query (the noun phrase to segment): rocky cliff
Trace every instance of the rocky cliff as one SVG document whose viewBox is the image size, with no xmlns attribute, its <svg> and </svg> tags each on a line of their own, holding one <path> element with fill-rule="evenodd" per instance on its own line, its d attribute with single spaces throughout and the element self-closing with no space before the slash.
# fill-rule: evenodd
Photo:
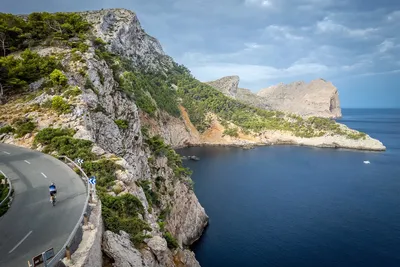
<svg viewBox="0 0 400 267">
<path fill-rule="evenodd" d="M 310 84 L 302 81 L 288 84 L 283 84 L 283 83 L 260 90 L 257 95 L 266 99 L 271 108 L 296 113 L 305 116 L 316 116 L 323 117 L 338 118 L 342 116 L 340 106 L 339 94 L 337 89 L 331 82 L 321 79 L 311 80 Z"/>
<path fill-rule="evenodd" d="M 167 71 L 172 65 L 172 60 L 165 55 L 158 41 L 145 33 L 133 12 L 122 9 L 104 10 L 78 13 L 93 25 L 81 47 L 88 47 L 82 51 L 60 44 L 33 47 L 32 51 L 42 57 L 49 56 L 60 59 L 62 71 L 61 77 L 65 77 L 66 81 L 62 86 L 53 84 L 44 78 L 29 86 L 28 101 L 21 101 L 23 96 L 11 96 L 6 104 L 0 106 L 0 127 L 7 125 L 14 125 L 18 118 L 24 118 L 19 123 L 33 125 L 32 132 L 18 136 L 10 132 L 1 132 L 0 138 L 2 142 L 45 150 L 49 148 L 46 144 L 33 145 L 37 132 L 42 132 L 48 129 L 75 129 L 72 141 L 87 140 L 93 144 L 92 150 L 84 153 L 93 153 L 98 160 L 116 164 L 116 172 L 112 173 L 114 181 L 105 188 L 106 193 L 117 200 L 127 194 L 132 195 L 139 199 L 144 209 L 138 218 L 151 228 L 146 229 L 141 251 L 137 249 L 132 241 L 132 236 L 123 231 L 114 233 L 107 229 L 110 223 L 105 222 L 106 230 L 103 240 L 103 252 L 114 262 L 113 266 L 147 266 L 200 266 L 193 254 L 186 248 L 200 237 L 209 219 L 193 191 L 189 175 L 175 172 L 184 170 L 179 164 L 180 159 L 171 149 L 161 144 L 163 148 L 174 161 L 174 164 L 163 154 L 156 153 L 154 147 L 150 147 L 146 140 L 150 140 L 151 136 L 143 136 L 143 129 L 135 97 L 127 95 L 127 91 L 119 90 L 123 80 L 119 80 L 125 70 L 138 71 Z M 65 112 L 55 111 L 56 98 L 65 108 Z M 91 155 L 86 161 L 90 165 L 96 162 Z M 18 52 L 10 56 L 20 57 Z M 92 260 L 101 263 L 101 258 Z M 68 41 L 73 43 L 76 39 L 72 38 Z M 52 153 L 60 153 L 59 148 Z M 65 143 L 65 147 L 73 145 Z M 124 123 L 122 127 L 118 122 Z"/>
<path fill-rule="evenodd" d="M 208 82 L 208 84 L 219 90 L 226 95 L 233 98 L 256 107 L 271 110 L 278 110 L 292 113 L 307 117 L 314 116 L 332 118 L 338 118 L 342 116 L 341 113 L 339 95 L 337 88 L 330 82 L 320 79 L 314 80 L 309 83 L 301 82 L 295 82 L 288 84 L 281 83 L 261 90 L 255 94 L 247 89 L 238 88 L 239 80 L 239 76 L 227 76 L 215 81 Z"/>
<path fill-rule="evenodd" d="M 187 248 L 200 237 L 209 219 L 194 192 L 189 170 L 183 167 L 181 158 L 170 148 L 194 145 L 236 145 L 259 144 L 268 145 L 284 143 L 326 147 L 344 147 L 357 149 L 384 150 L 383 144 L 367 135 L 328 120 L 316 118 L 304 119 L 293 114 L 257 109 L 225 96 L 211 87 L 196 80 L 186 68 L 177 64 L 163 52 L 157 40 L 145 33 L 134 13 L 122 8 L 79 13 L 47 14 L 25 17 L 38 27 L 45 27 L 37 31 L 31 26 L 23 28 L 24 21 L 18 21 L 17 25 L 22 33 L 15 46 L 22 50 L 0 58 L 0 67 L 8 71 L 0 72 L 0 83 L 6 84 L 6 104 L 0 105 L 0 141 L 38 149 L 44 152 L 84 158 L 85 171 L 98 177 L 98 189 L 102 205 L 102 214 L 104 221 L 103 251 L 106 259 L 116 266 L 199 266 L 193 253 Z M 249 91 L 238 89 L 238 77 L 216 82 L 226 89 L 227 94 L 254 97 Z M 101 262 L 101 259 L 90 259 L 91 262 Z M 10 28 L 13 35 L 16 29 Z M 88 247 L 83 251 L 93 250 Z"/>
</svg>

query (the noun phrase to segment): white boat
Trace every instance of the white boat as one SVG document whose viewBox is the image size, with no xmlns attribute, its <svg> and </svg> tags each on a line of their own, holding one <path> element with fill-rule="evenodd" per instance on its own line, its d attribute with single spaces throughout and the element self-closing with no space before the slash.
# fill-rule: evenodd
<svg viewBox="0 0 400 267">
<path fill-rule="evenodd" d="M 370 161 L 364 161 L 364 164 L 370 164 Z"/>
</svg>

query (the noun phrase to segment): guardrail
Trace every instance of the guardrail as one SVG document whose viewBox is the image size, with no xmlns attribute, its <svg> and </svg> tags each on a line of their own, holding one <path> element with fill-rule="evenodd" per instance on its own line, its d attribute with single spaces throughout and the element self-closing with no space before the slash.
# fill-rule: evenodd
<svg viewBox="0 0 400 267">
<path fill-rule="evenodd" d="M 57 266 L 64 257 L 66 257 L 66 254 L 73 253 L 76 249 L 80 242 L 80 240 L 76 240 L 79 229 L 82 235 L 82 229 L 83 221 L 87 218 L 87 214 L 88 204 L 92 196 L 90 189 L 89 181 L 88 177 L 81 167 L 68 157 L 64 156 L 59 156 L 59 158 L 64 160 L 72 164 L 77 168 L 78 168 L 81 173 L 83 177 L 81 177 L 87 188 L 87 196 L 83 210 L 81 215 L 77 223 L 62 248 L 58 252 L 45 266 L 51 266 L 49 267 Z"/>
<path fill-rule="evenodd" d="M 0 202 L 0 206 L 2 206 L 10 197 L 12 190 L 12 186 L 11 181 L 0 169 L 0 172 L 5 178 L 8 183 L 9 186 L 9 190 L 7 196 Z"/>
</svg>

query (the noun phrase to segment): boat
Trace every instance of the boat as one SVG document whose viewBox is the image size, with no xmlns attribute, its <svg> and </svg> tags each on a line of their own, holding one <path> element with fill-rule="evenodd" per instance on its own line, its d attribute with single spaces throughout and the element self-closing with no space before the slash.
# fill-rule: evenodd
<svg viewBox="0 0 400 267">
<path fill-rule="evenodd" d="M 370 161 L 366 160 L 368 161 L 364 161 L 364 164 L 370 164 Z"/>
</svg>

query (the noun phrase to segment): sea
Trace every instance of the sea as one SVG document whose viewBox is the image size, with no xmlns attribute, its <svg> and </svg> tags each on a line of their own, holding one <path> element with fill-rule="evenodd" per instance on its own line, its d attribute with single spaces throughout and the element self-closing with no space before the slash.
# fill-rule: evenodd
<svg viewBox="0 0 400 267">
<path fill-rule="evenodd" d="M 374 152 L 293 146 L 271 146 L 259 147 L 249 150 L 231 147 L 195 147 L 178 150 L 181 155 L 195 155 L 200 157 L 200 161 L 185 161 L 185 165 L 193 170 L 192 178 L 195 183 L 195 193 L 209 217 L 209 224 L 202 236 L 192 247 L 197 259 L 202 267 L 246 266 L 295 267 L 400 267 L 400 109 L 342 109 L 343 117 L 338 121 L 380 140 L 388 149 L 384 152 Z"/>
</svg>

